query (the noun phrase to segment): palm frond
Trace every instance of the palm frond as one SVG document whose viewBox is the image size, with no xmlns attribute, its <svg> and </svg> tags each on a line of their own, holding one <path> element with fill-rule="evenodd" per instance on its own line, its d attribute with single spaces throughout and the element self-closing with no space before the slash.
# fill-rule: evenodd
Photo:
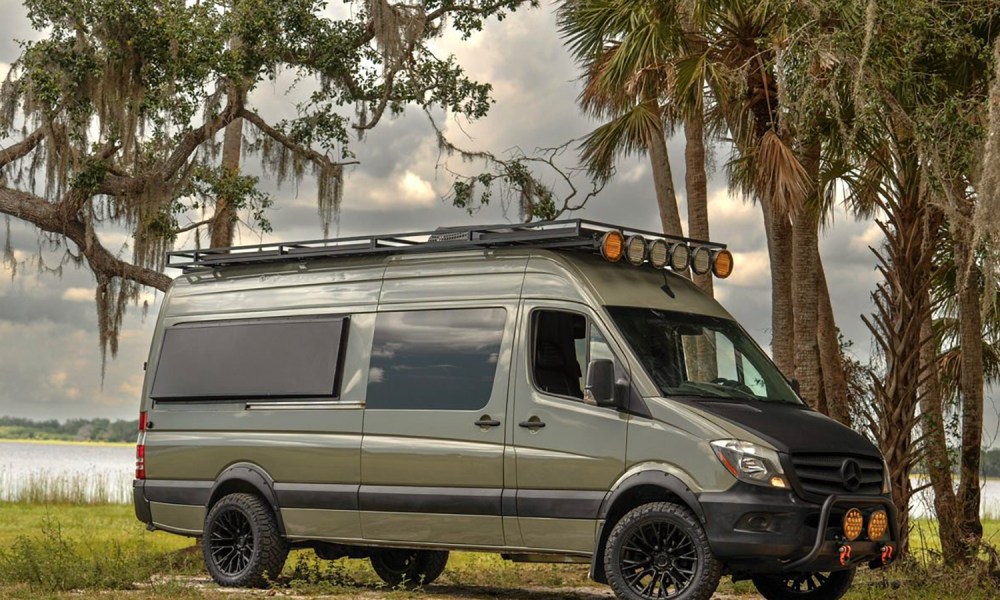
<svg viewBox="0 0 1000 600">
<path fill-rule="evenodd" d="M 768 129 L 761 138 L 754 159 L 754 169 L 755 187 L 758 193 L 770 199 L 776 211 L 794 214 L 802 209 L 806 196 L 811 192 L 813 185 L 807 172 L 793 151 L 773 129 Z"/>
<path fill-rule="evenodd" d="M 619 156 L 627 156 L 645 152 L 653 135 L 664 135 L 664 127 L 660 109 L 654 100 L 637 104 L 607 123 L 602 125 L 586 136 L 580 146 L 581 157 L 591 175 L 601 180 L 605 181 L 613 175 L 615 162 Z"/>
</svg>

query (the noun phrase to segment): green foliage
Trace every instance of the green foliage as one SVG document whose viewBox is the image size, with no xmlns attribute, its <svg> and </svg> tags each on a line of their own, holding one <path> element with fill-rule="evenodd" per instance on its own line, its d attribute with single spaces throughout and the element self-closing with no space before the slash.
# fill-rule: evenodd
<svg viewBox="0 0 1000 600">
<path fill-rule="evenodd" d="M 134 549 L 127 549 L 118 544 L 103 545 L 100 549 L 90 548 L 83 542 L 65 537 L 58 522 L 53 519 L 45 519 L 38 534 L 20 536 L 7 548 L 0 547 L 0 584 L 25 584 L 33 590 L 50 591 L 65 591 L 83 589 L 133 589 L 136 583 L 148 580 L 152 574 L 162 569 L 163 565 L 145 552 L 142 546 Z"/>
<path fill-rule="evenodd" d="M 87 419 L 71 419 L 61 422 L 54 419 L 39 421 L 22 418 L 3 416 L 0 420 L 0 439 L 22 439 L 113 442 L 134 443 L 137 435 L 138 424 L 137 420 L 111 420 L 103 418 Z"/>
<path fill-rule="evenodd" d="M 246 212 L 249 216 L 251 226 L 265 233 L 272 232 L 271 224 L 266 215 L 268 210 L 273 204 L 273 198 L 258 189 L 259 177 L 241 174 L 221 167 L 215 169 L 199 166 L 194 171 L 191 182 L 192 193 L 207 203 L 224 201 L 235 207 L 234 220 L 239 212 Z"/>
</svg>

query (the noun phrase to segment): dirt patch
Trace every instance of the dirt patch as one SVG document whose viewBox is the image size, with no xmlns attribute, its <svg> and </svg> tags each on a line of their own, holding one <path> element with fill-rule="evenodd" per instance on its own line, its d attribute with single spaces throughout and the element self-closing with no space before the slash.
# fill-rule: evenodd
<svg viewBox="0 0 1000 600">
<path fill-rule="evenodd" d="M 417 591 L 391 590 L 361 586 L 349 587 L 333 592 L 306 593 L 290 589 L 249 590 L 240 588 L 230 588 L 218 587 L 209 576 L 173 576 L 160 580 L 164 583 L 180 584 L 186 587 L 203 591 L 208 595 L 230 595 L 241 597 L 278 597 L 293 600 L 335 599 L 396 600 L 403 598 L 415 598 L 421 600 L 507 600 L 511 599 L 528 600 L 605 600 L 615 598 L 609 587 L 503 587 L 432 585 Z M 757 596 L 735 595 L 716 593 L 711 600 L 754 600 Z"/>
</svg>

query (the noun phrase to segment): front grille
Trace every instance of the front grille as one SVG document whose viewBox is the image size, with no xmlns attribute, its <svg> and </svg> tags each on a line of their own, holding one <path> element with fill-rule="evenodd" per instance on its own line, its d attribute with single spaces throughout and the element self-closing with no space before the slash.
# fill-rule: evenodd
<svg viewBox="0 0 1000 600">
<path fill-rule="evenodd" d="M 881 493 L 883 480 L 883 465 L 880 460 L 869 457 L 823 454 L 794 454 L 791 458 L 795 476 L 803 492 L 816 496 L 826 497 L 833 494 L 877 495 Z M 860 483 L 856 489 L 850 489 L 845 482 L 843 468 L 845 460 L 854 460 L 860 468 Z"/>
</svg>

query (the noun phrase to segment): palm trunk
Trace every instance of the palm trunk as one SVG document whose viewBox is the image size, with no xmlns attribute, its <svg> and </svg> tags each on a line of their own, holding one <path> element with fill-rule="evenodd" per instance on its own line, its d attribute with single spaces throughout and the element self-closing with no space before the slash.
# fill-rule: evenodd
<svg viewBox="0 0 1000 600">
<path fill-rule="evenodd" d="M 934 493 L 934 508 L 939 524 L 939 535 L 944 562 L 955 563 L 964 560 L 965 554 L 961 541 L 962 537 L 957 518 L 956 498 L 945 432 L 941 383 L 937 365 L 938 345 L 933 333 L 932 316 L 929 311 L 921 327 L 921 337 L 923 341 L 920 355 L 921 371 L 926 375 L 920 393 L 921 425 L 923 433 L 927 467 L 931 485 Z"/>
<path fill-rule="evenodd" d="M 699 240 L 710 240 L 709 222 L 707 201 L 707 178 L 705 170 L 704 121 L 703 108 L 699 101 L 685 120 L 685 176 L 688 216 L 688 232 L 690 237 Z M 716 348 L 710 332 L 704 334 L 710 338 L 697 338 L 697 346 L 695 350 L 702 380 L 711 380 L 719 376 L 718 369 Z M 692 272 L 692 279 L 696 286 L 709 296 L 714 296 L 713 273 L 699 274 Z"/>
<path fill-rule="evenodd" d="M 664 234 L 681 236 L 683 233 L 666 142 L 664 130 L 661 125 L 652 133 L 648 148 L 658 208 Z"/>
<path fill-rule="evenodd" d="M 685 177 L 687 201 L 689 237 L 700 240 L 710 240 L 707 192 L 707 178 L 705 169 L 704 122 L 703 110 L 699 105 L 685 121 L 684 129 L 686 141 L 685 152 Z M 713 275 L 709 273 L 703 275 L 693 274 L 692 279 L 699 288 L 709 295 L 713 295 Z"/>
<path fill-rule="evenodd" d="M 794 309 L 792 299 L 792 289 L 793 277 L 791 260 L 792 252 L 792 239 L 791 226 L 787 215 L 776 213 L 769 201 L 762 199 L 760 203 L 764 218 L 770 267 L 772 295 L 771 324 L 772 339 L 771 343 L 772 357 L 781 372 L 787 377 L 791 378 L 795 376 L 795 348 Z"/>
<path fill-rule="evenodd" d="M 974 249 L 966 242 L 956 240 L 955 248 L 959 273 L 958 298 L 960 335 L 959 341 L 962 352 L 959 387 L 962 411 L 962 439 L 960 459 L 960 481 L 958 495 L 959 510 L 958 519 L 970 554 L 974 558 L 983 534 L 983 527 L 980 518 L 980 462 L 981 458 L 984 402 L 984 380 L 983 333 L 979 279 L 979 271 L 975 263 Z"/>
<path fill-rule="evenodd" d="M 809 204 L 808 198 L 804 198 L 792 218 L 792 267 L 795 283 L 792 293 L 794 312 L 795 344 L 795 376 L 799 383 L 802 396 L 810 405 L 824 413 L 828 413 L 823 402 L 823 386 L 818 335 L 819 331 L 818 299 L 819 229 L 819 210 Z M 820 145 L 811 142 L 806 148 L 802 163 L 812 182 L 818 182 Z"/>
<path fill-rule="evenodd" d="M 822 262 L 817 261 L 818 317 L 818 337 L 824 395 L 829 416 L 846 425 L 851 427 L 851 414 L 848 396 L 847 378 L 840 346 L 839 333 L 836 325 L 826 277 Z"/>
</svg>

